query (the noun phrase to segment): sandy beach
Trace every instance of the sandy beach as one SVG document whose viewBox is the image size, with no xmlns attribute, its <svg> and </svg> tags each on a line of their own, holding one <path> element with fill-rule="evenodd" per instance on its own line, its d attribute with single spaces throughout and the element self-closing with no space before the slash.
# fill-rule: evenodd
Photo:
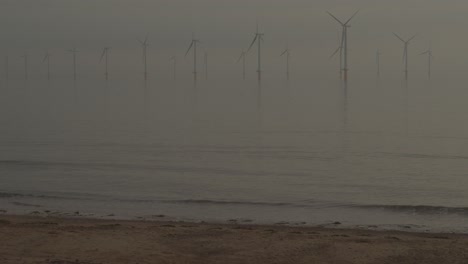
<svg viewBox="0 0 468 264">
<path fill-rule="evenodd" d="M 202 264 L 217 263 L 331 263 L 335 264 L 366 263 L 468 263 L 468 235 L 454 234 L 427 234 L 404 232 L 330 229 L 315 227 L 302 227 L 253 225 L 232 223 L 226 224 L 193 223 L 160 221 L 136 221 L 52 218 L 3 215 L 0 219 L 0 264 L 19 263 L 80 264 L 117 263 L 198 263 Z"/>
</svg>

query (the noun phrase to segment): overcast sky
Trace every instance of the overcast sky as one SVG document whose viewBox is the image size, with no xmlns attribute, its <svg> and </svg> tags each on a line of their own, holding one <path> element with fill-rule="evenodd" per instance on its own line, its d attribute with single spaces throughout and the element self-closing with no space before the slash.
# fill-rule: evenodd
<svg viewBox="0 0 468 264">
<path fill-rule="evenodd" d="M 339 25 L 326 14 L 327 10 L 344 20 L 356 11 L 361 10 L 353 21 L 349 34 L 350 70 L 361 74 L 375 69 L 375 49 L 383 50 L 383 68 L 390 74 L 401 74 L 402 45 L 391 33 L 395 32 L 406 38 L 414 34 L 419 34 L 411 45 L 410 56 L 410 68 L 423 72 L 425 60 L 417 55 L 432 45 L 439 70 L 447 74 L 462 73 L 468 69 L 467 61 L 468 55 L 462 53 L 468 42 L 465 30 L 468 25 L 468 2 L 459 0 L 442 1 L 438 0 L 296 0 L 289 1 L 271 0 L 201 0 L 195 1 L 181 0 L 4 0 L 0 2 L 0 30 L 2 34 L 2 54 L 16 57 L 26 52 L 39 58 L 30 62 L 40 61 L 46 48 L 55 54 L 55 60 L 64 63 L 69 60 L 64 50 L 75 47 L 81 51 L 81 63 L 95 64 L 103 46 L 113 46 L 114 62 L 125 61 L 134 68 L 140 63 L 141 51 L 136 39 L 149 35 L 150 43 L 149 53 L 151 71 L 169 73 L 166 60 L 174 54 L 182 58 L 189 43 L 193 31 L 202 42 L 202 49 L 209 51 L 212 64 L 221 65 L 216 70 L 227 72 L 237 67 L 233 64 L 241 50 L 247 48 L 253 36 L 256 20 L 260 22 L 260 28 L 265 34 L 265 69 L 273 72 L 282 69 L 284 63 L 279 55 L 288 42 L 292 50 L 292 68 L 299 74 L 307 75 L 310 71 L 321 70 L 335 74 L 329 70 L 337 67 L 335 63 L 327 58 L 337 48 Z M 249 58 L 249 63 L 255 68 L 254 53 Z M 126 68 L 120 64 L 114 67 Z"/>
</svg>

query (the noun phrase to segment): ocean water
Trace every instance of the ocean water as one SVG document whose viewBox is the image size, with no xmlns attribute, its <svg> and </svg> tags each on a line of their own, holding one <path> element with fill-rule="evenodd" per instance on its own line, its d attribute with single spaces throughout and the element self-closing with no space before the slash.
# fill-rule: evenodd
<svg viewBox="0 0 468 264">
<path fill-rule="evenodd" d="M 410 107 L 405 114 L 402 110 L 402 90 L 392 86 L 360 88 L 355 85 L 349 100 L 348 127 L 342 131 L 339 94 L 341 90 L 324 85 L 314 89 L 306 87 L 287 90 L 266 84 L 263 118 L 260 125 L 255 116 L 255 102 L 252 98 L 252 86 L 214 86 L 200 88 L 197 113 L 187 106 L 186 90 L 175 87 L 156 88 L 150 85 L 144 100 L 142 86 L 129 91 L 130 83 L 102 86 L 79 84 L 72 87 L 59 84 L 35 87 L 18 84 L 10 86 L 0 101 L 0 210 L 20 214 L 44 214 L 119 219 L 159 219 L 224 222 L 235 219 L 239 222 L 264 224 L 287 223 L 294 225 L 316 225 L 438 232 L 468 232 L 468 137 L 464 137 L 463 114 L 465 105 L 463 100 L 440 101 L 442 91 L 433 89 L 421 97 L 410 97 Z M 409 126 L 405 132 L 405 119 Z"/>
<path fill-rule="evenodd" d="M 242 132 L 205 131 L 188 135 L 184 133 L 166 135 L 142 134 L 132 140 L 123 141 L 117 137 L 97 140 L 96 136 L 66 143 L 58 141 L 10 141 L 1 143 L 0 160 L 0 209 L 21 214 L 47 210 L 73 213 L 78 210 L 81 215 L 130 219 L 141 217 L 150 219 L 157 214 L 180 220 L 224 222 L 233 219 L 257 223 L 272 223 L 287 222 L 292 224 L 325 225 L 340 221 L 342 226 L 439 231 L 468 232 L 468 178 L 466 172 L 468 153 L 447 153 L 433 152 L 426 145 L 451 144 L 467 145 L 468 139 L 439 138 L 362 133 L 346 134 L 327 132 Z"/>
</svg>

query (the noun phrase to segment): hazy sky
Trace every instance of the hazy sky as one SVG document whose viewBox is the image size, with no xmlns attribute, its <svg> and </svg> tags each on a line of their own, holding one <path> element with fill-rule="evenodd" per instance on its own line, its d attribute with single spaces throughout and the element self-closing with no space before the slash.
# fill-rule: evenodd
<svg viewBox="0 0 468 264">
<path fill-rule="evenodd" d="M 211 0 L 190 1 L 186 0 L 157 1 L 143 0 L 128 1 L 120 0 L 4 0 L 0 4 L 0 29 L 2 33 L 2 53 L 16 58 L 26 51 L 32 56 L 38 56 L 36 60 L 32 57 L 31 62 L 40 61 L 46 48 L 55 54 L 55 60 L 65 63 L 70 59 L 64 50 L 75 47 L 81 51 L 80 62 L 95 67 L 102 46 L 113 46 L 114 68 L 126 68 L 119 61 L 125 61 L 132 69 L 140 66 L 141 51 L 135 39 L 148 34 L 150 39 L 150 70 L 154 75 L 169 74 L 167 59 L 174 54 L 183 57 L 193 31 L 202 42 L 202 47 L 210 52 L 210 61 L 221 74 L 238 68 L 234 63 L 241 50 L 247 48 L 253 36 L 256 20 L 259 20 L 261 30 L 265 33 L 265 71 L 272 74 L 283 69 L 283 60 L 278 56 L 288 43 L 292 50 L 292 68 L 298 75 L 306 75 L 315 70 L 325 70 L 320 74 L 337 74 L 331 70 L 338 66 L 327 58 L 337 46 L 339 27 L 324 11 L 328 10 L 344 20 L 357 10 L 362 10 L 353 21 L 349 37 L 351 71 L 361 74 L 374 70 L 375 50 L 379 47 L 384 53 L 382 60 L 384 71 L 401 75 L 401 44 L 392 34 L 393 30 L 405 37 L 418 33 L 419 37 L 411 44 L 410 63 L 414 71 L 424 72 L 425 60 L 418 54 L 432 45 L 437 62 L 436 69 L 443 70 L 447 73 L 463 73 L 468 67 L 466 63 L 468 56 L 461 53 L 468 44 L 464 31 L 468 23 L 468 2 L 457 0 L 441 1 L 437 0 L 325 0 L 308 1 L 304 0 L 281 1 L 277 0 L 241 0 L 237 1 Z M 251 53 L 249 64 L 253 71 L 255 55 Z M 190 66 L 182 62 L 181 67 Z"/>
</svg>

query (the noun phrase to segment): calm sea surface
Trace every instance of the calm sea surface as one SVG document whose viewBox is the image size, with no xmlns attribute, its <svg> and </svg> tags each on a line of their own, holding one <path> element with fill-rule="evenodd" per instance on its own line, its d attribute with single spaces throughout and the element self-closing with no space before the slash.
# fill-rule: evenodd
<svg viewBox="0 0 468 264">
<path fill-rule="evenodd" d="M 0 208 L 15 213 L 54 211 L 73 214 L 77 211 L 86 216 L 133 219 L 139 217 L 151 219 L 158 215 L 165 215 L 170 219 L 190 220 L 227 221 L 231 219 L 257 223 L 270 223 L 287 222 L 291 224 L 326 225 L 338 221 L 344 226 L 357 226 L 370 228 L 468 232 L 468 150 L 462 146 L 468 146 L 468 139 L 395 135 L 385 135 L 378 133 L 288 132 L 269 131 L 253 132 L 199 131 L 173 133 L 150 132 L 138 134 L 114 131 L 111 136 L 88 132 L 73 140 L 58 140 L 67 134 L 46 134 L 41 140 L 5 138 L 0 145 Z M 444 154 L 442 146 L 453 146 Z M 455 146 L 460 146 L 460 151 L 454 151 Z"/>
</svg>

